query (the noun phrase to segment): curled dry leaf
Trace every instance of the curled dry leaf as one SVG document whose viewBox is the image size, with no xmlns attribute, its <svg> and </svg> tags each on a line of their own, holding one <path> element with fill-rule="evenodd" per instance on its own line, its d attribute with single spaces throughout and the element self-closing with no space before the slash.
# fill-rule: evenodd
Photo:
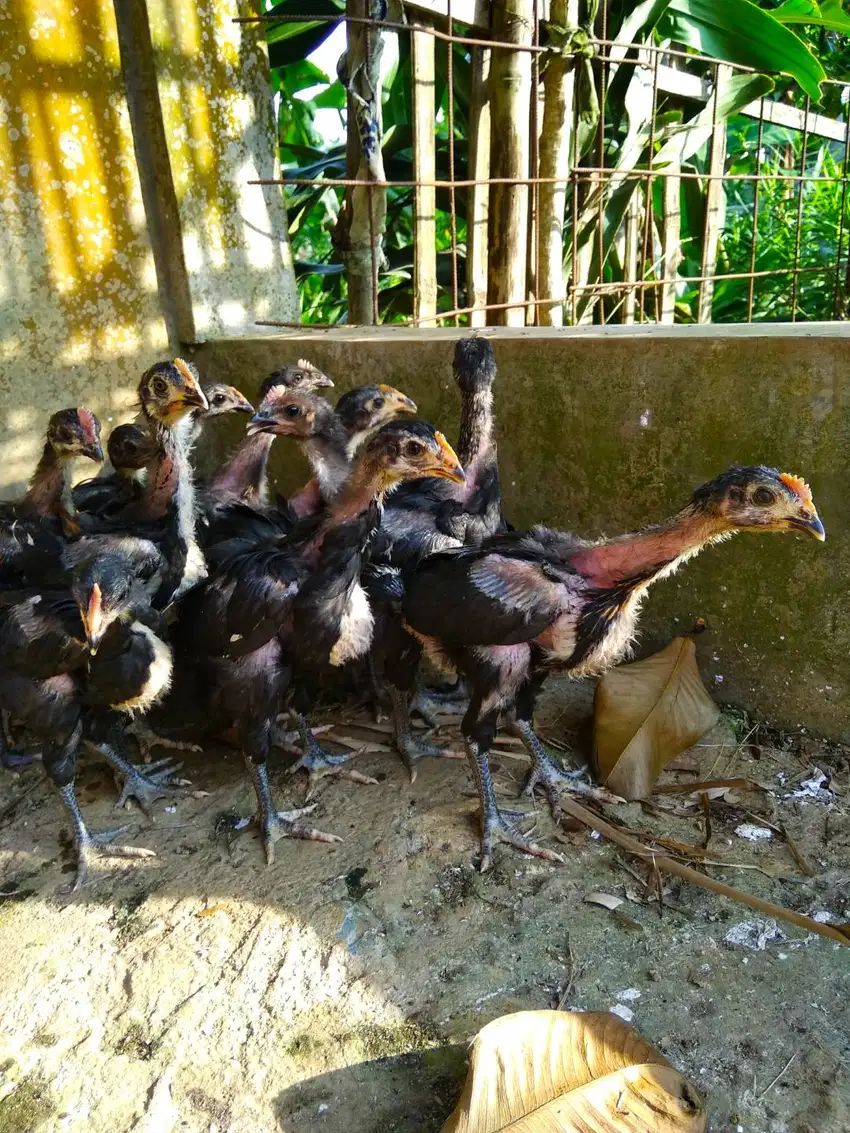
<svg viewBox="0 0 850 1133">
<path fill-rule="evenodd" d="M 703 1100 L 689 1082 L 633 1028 L 613 1014 L 534 1011 L 503 1016 L 484 1027 L 473 1042 L 467 1080 L 459 1104 L 443 1128 L 442 1133 L 672 1133 L 703 1133 L 707 1125 Z"/>
<path fill-rule="evenodd" d="M 602 892 L 594 891 L 585 895 L 584 900 L 587 903 L 599 905 L 612 911 L 624 903 L 622 898 Z"/>
<path fill-rule="evenodd" d="M 706 692 L 696 664 L 694 643 L 689 639 L 680 637 L 674 639 L 664 650 L 644 660 L 616 668 L 605 674 L 598 683 L 595 696 L 594 761 L 598 778 L 609 789 L 629 800 L 646 799 L 664 766 L 698 741 L 717 721 L 720 712 Z"/>
</svg>

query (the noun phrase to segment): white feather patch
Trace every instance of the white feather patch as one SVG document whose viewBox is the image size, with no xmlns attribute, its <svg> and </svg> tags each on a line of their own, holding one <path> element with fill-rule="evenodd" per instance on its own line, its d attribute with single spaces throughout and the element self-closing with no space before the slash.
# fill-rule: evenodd
<svg viewBox="0 0 850 1133">
<path fill-rule="evenodd" d="M 148 711 L 168 690 L 171 683 L 173 664 L 171 648 L 164 642 L 148 627 L 135 620 L 130 627 L 132 632 L 146 637 L 153 650 L 154 656 L 148 672 L 148 677 L 138 696 L 120 704 L 112 705 L 114 709 L 131 713 Z"/>
<path fill-rule="evenodd" d="M 358 581 L 352 589 L 346 609 L 341 620 L 339 637 L 330 654 L 330 665 L 339 666 L 365 654 L 371 646 L 374 626 L 374 617 L 366 594 Z"/>
</svg>

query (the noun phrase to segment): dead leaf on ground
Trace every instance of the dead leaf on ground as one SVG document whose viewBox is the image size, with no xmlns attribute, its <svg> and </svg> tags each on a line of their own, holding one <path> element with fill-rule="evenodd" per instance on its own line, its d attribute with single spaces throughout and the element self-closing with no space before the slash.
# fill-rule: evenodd
<svg viewBox="0 0 850 1133">
<path fill-rule="evenodd" d="M 707 1126 L 703 1100 L 688 1080 L 630 1026 L 611 1013 L 577 1013 L 553 1011 L 530 1011 L 504 1016 L 483 1027 L 473 1042 L 465 1089 L 457 1106 L 441 1133 L 655 1133 L 702 1133 Z"/>
<path fill-rule="evenodd" d="M 614 910 L 623 904 L 623 899 L 603 892 L 595 891 L 585 895 L 584 900 L 587 903 L 598 905 L 610 910 Z"/>
<path fill-rule="evenodd" d="M 680 637 L 674 639 L 664 650 L 644 660 L 610 670 L 598 683 L 595 696 L 594 761 L 599 780 L 611 790 L 629 800 L 646 799 L 664 766 L 698 741 L 717 721 L 720 711 L 706 692 L 696 664 L 694 643 L 689 639 Z"/>
</svg>

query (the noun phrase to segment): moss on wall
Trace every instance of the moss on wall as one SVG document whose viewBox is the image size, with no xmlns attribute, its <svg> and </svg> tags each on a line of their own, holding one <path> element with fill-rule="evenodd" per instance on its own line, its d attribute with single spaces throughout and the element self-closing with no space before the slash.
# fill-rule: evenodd
<svg viewBox="0 0 850 1133">
<path fill-rule="evenodd" d="M 517 526 L 539 521 L 565 526 L 589 537 L 623 532 L 663 518 L 687 500 L 693 488 L 732 463 L 770 463 L 809 479 L 829 536 L 824 546 L 791 537 L 745 535 L 712 549 L 651 592 L 643 622 L 645 647 L 657 645 L 704 617 L 710 630 L 699 639 L 700 662 L 713 694 L 778 720 L 850 737 L 850 609 L 845 572 L 850 543 L 845 501 L 850 481 L 850 379 L 846 368 L 847 340 L 831 332 L 813 336 L 671 332 L 659 327 L 658 332 L 609 335 L 495 332 L 500 457 L 507 514 Z M 422 413 L 456 436 L 459 399 L 450 375 L 455 332 L 360 334 L 352 332 L 221 342 L 202 348 L 196 358 L 204 376 L 228 377 L 250 394 L 271 368 L 305 356 L 329 372 L 340 390 L 380 379 L 399 386 L 417 400 Z M 303 466 L 278 442 L 273 468 L 281 490 L 288 490 L 303 474 Z M 238 432 L 217 435 L 215 459 Z"/>
</svg>

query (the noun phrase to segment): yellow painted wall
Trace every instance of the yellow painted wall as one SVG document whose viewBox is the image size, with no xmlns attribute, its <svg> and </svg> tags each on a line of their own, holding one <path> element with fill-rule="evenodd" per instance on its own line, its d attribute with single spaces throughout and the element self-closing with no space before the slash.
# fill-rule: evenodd
<svg viewBox="0 0 850 1133">
<path fill-rule="evenodd" d="M 122 80 L 112 0 L 0 0 L 0 495 L 19 494 L 40 450 L 46 417 L 57 408 L 83 403 L 100 415 L 105 428 L 130 414 L 140 372 L 168 352 Z M 244 186 L 247 177 L 275 173 L 274 136 L 266 63 L 257 28 L 233 25 L 234 0 L 150 0 L 152 33 L 162 71 L 161 96 L 182 223 L 198 338 L 251 331 L 256 317 L 293 318 L 297 305 L 280 194 Z"/>
<path fill-rule="evenodd" d="M 233 15 L 252 13 L 253 4 L 234 0 L 147 0 L 159 82 L 159 91 L 182 227 L 186 264 L 190 279 L 197 336 L 201 339 L 256 331 L 255 319 L 298 320 L 298 302 L 287 235 L 286 216 L 280 188 L 247 185 L 249 180 L 279 177 L 267 56 L 261 26 L 234 24 Z"/>
</svg>

